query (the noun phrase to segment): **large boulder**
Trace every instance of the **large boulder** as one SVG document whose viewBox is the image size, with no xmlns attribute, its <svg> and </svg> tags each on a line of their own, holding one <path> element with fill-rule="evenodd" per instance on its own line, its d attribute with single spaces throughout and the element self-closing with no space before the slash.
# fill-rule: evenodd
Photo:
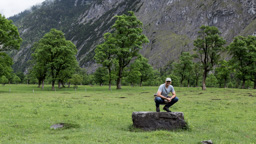
<svg viewBox="0 0 256 144">
<path fill-rule="evenodd" d="M 171 130 L 187 128 L 187 124 L 184 120 L 184 116 L 182 112 L 133 112 L 132 114 L 133 126 L 137 128 L 141 128 L 141 129 L 149 131 L 152 130 L 157 130 L 161 129 L 166 130 Z"/>
</svg>

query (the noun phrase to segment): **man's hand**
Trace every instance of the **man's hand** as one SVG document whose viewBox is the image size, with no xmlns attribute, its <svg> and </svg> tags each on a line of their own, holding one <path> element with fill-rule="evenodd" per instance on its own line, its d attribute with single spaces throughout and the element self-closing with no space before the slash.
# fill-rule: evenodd
<svg viewBox="0 0 256 144">
<path fill-rule="evenodd" d="M 171 102 L 172 98 L 165 98 L 169 101 L 167 102 Z"/>
</svg>

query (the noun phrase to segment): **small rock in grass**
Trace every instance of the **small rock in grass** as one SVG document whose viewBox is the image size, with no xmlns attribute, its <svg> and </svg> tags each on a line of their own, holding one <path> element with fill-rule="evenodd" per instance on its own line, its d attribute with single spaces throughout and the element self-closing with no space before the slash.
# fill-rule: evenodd
<svg viewBox="0 0 256 144">
<path fill-rule="evenodd" d="M 57 123 L 59 124 L 55 124 L 50 127 L 52 129 L 67 129 L 74 128 L 78 128 L 81 126 L 77 124 L 65 123 Z"/>
<path fill-rule="evenodd" d="M 56 129 L 63 128 L 64 127 L 64 123 L 58 123 L 60 124 L 55 124 L 50 127 L 52 129 Z"/>
<path fill-rule="evenodd" d="M 202 144 L 212 144 L 214 143 L 210 140 L 204 140 L 206 141 L 201 141 Z"/>
</svg>

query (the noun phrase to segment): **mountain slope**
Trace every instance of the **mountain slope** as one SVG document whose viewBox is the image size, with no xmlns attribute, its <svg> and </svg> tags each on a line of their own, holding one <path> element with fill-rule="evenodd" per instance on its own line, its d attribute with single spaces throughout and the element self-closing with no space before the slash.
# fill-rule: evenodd
<svg viewBox="0 0 256 144">
<path fill-rule="evenodd" d="M 123 14 L 130 10 L 135 11 L 136 16 L 144 23 L 144 34 L 150 39 L 150 43 L 144 45 L 140 53 L 149 59 L 150 64 L 157 68 L 163 67 L 169 63 L 178 59 L 181 51 L 192 51 L 193 47 L 193 40 L 196 39 L 198 30 L 201 25 L 213 25 L 219 28 L 227 42 L 231 42 L 233 38 L 238 35 L 251 35 L 256 31 L 255 22 L 256 10 L 255 8 L 256 0 L 214 0 L 210 1 L 200 0 L 195 0 L 192 2 L 189 0 L 49 0 L 44 2 L 41 6 L 34 6 L 31 11 L 26 11 L 18 15 L 11 18 L 18 27 L 24 41 L 20 51 L 11 54 L 14 59 L 14 69 L 26 72 L 28 65 L 27 61 L 30 59 L 31 49 L 33 42 L 37 41 L 47 32 L 52 28 L 62 30 L 65 34 L 67 39 L 72 40 L 76 45 L 78 50 L 77 59 L 81 67 L 86 67 L 89 72 L 94 71 L 97 66 L 93 59 L 95 46 L 102 42 L 102 37 L 105 32 L 109 31 L 115 20 L 113 16 Z"/>
</svg>

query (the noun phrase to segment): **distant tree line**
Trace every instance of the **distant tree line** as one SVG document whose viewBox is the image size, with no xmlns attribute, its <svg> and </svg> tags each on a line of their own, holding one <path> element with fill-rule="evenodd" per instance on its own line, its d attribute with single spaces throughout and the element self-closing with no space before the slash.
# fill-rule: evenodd
<svg viewBox="0 0 256 144">
<path fill-rule="evenodd" d="M 161 75 L 173 77 L 175 80 L 174 84 L 178 86 L 196 86 L 194 87 L 202 86 L 203 91 L 208 87 L 218 87 L 245 88 L 252 88 L 256 89 L 256 36 L 246 36 L 248 37 L 239 36 L 235 37 L 233 42 L 224 48 L 225 41 L 220 35 L 220 33 L 216 27 L 212 26 L 201 26 L 198 34 L 198 38 L 194 42 L 195 51 L 193 55 L 188 52 L 182 52 L 180 56 L 179 61 L 171 64 L 171 68 L 163 72 L 165 73 Z"/>
<path fill-rule="evenodd" d="M 19 49 L 22 40 L 19 36 L 17 28 L 8 20 L 4 17 L 0 15 L 1 24 L 0 25 L 1 34 L 0 41 L 0 82 L 3 84 L 11 83 L 16 84 L 20 83 L 33 84 L 38 84 L 38 87 L 44 88 L 45 83 L 52 85 L 52 89 L 55 90 L 55 83 L 57 83 L 59 88 L 73 84 L 75 88 L 79 85 L 108 85 L 111 90 L 111 85 L 115 84 L 117 89 L 121 89 L 121 85 L 142 86 L 156 86 L 162 83 L 166 77 L 171 77 L 173 86 L 190 87 L 202 87 L 203 91 L 207 87 L 256 88 L 256 36 L 238 36 L 234 38 L 233 42 L 226 46 L 226 41 L 221 37 L 218 29 L 213 26 L 201 26 L 196 40 L 194 40 L 194 52 L 182 52 L 178 61 L 172 61 L 164 67 L 156 70 L 150 65 L 147 59 L 139 54 L 142 45 L 149 41 L 146 36 L 142 34 L 142 23 L 136 17 L 133 12 L 129 12 L 120 16 L 116 16 L 116 21 L 112 27 L 111 32 L 105 33 L 103 43 L 98 45 L 95 50 L 95 61 L 102 65 L 92 74 L 88 74 L 86 69 L 79 67 L 76 58 L 77 50 L 74 44 L 70 41 L 66 40 L 64 33 L 56 29 L 52 29 L 41 38 L 38 42 L 34 43 L 33 48 L 32 60 L 30 62 L 31 66 L 26 74 L 22 72 L 14 73 L 11 68 L 12 60 L 5 52 Z"/>
</svg>

